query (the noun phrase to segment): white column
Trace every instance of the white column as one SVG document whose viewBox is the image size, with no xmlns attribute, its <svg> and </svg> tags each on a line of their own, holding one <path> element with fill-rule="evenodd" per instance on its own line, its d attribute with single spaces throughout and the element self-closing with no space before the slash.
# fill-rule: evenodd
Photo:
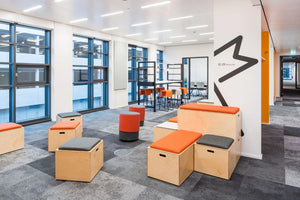
<svg viewBox="0 0 300 200">
<path fill-rule="evenodd" d="M 262 159 L 261 148 L 261 7 L 252 5 L 251 1 L 247 0 L 214 0 L 214 48 L 215 54 L 214 61 L 215 83 L 221 94 L 221 95 L 215 95 L 214 100 L 216 104 L 222 104 L 220 96 L 222 96 L 229 106 L 235 106 L 240 108 L 242 112 L 242 129 L 245 135 L 242 138 L 242 155 L 249 157 Z M 250 62 L 250 67 L 236 74 L 230 73 L 234 71 L 247 63 Z M 234 49 L 236 54 L 233 59 Z M 240 50 L 238 47 L 241 42 Z M 240 55 L 245 57 L 238 57 Z"/>
<path fill-rule="evenodd" d="M 52 63 L 51 70 L 51 118 L 54 122 L 56 114 L 63 112 L 71 112 L 73 108 L 72 107 L 73 94 L 72 79 L 73 74 L 72 71 L 72 53 L 73 45 L 72 36 L 73 34 L 71 26 L 63 25 L 65 24 L 55 23 L 54 28 L 51 35 L 52 40 L 51 53 L 51 65 Z"/>
</svg>

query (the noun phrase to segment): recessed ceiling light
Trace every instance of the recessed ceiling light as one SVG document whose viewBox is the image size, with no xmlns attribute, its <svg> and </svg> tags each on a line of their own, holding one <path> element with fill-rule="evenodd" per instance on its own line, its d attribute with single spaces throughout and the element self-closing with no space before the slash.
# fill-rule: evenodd
<svg viewBox="0 0 300 200">
<path fill-rule="evenodd" d="M 42 5 L 38 5 L 24 10 L 22 11 L 26 13 L 28 12 L 36 10 L 42 8 Z"/>
<path fill-rule="evenodd" d="M 141 35 L 141 33 L 133 33 L 135 34 L 129 34 L 125 36 L 128 37 L 129 37 Z"/>
<path fill-rule="evenodd" d="M 195 29 L 208 27 L 208 25 L 196 25 L 198 26 L 194 26 L 186 27 L 186 29 Z"/>
<path fill-rule="evenodd" d="M 214 40 L 214 38 L 209 38 L 209 40 Z"/>
<path fill-rule="evenodd" d="M 143 40 L 145 41 L 157 41 L 159 39 L 157 38 L 149 38 L 147 39 Z"/>
<path fill-rule="evenodd" d="M 171 32 L 173 30 L 170 29 L 166 29 L 168 30 L 161 30 L 155 31 L 152 33 L 158 33 Z"/>
<path fill-rule="evenodd" d="M 173 42 L 161 42 L 158 44 L 171 44 Z"/>
<path fill-rule="evenodd" d="M 86 21 L 89 19 L 87 18 L 82 18 L 78 19 L 70 21 L 71 24 L 75 23 L 84 22 L 82 21 Z"/>
<path fill-rule="evenodd" d="M 105 28 L 101 30 L 103 31 L 107 31 L 116 30 L 120 28 L 118 27 L 111 27 L 109 28 Z"/>
<path fill-rule="evenodd" d="M 164 5 L 171 3 L 171 1 L 162 1 L 162 2 L 151 4 L 145 5 L 140 7 L 143 9 L 153 7 Z"/>
<path fill-rule="evenodd" d="M 142 26 L 152 24 L 152 22 L 145 22 L 141 23 L 133 24 L 130 26 L 134 27 L 138 26 Z"/>
<path fill-rule="evenodd" d="M 205 33 L 201 33 L 198 35 L 213 35 L 215 33 L 213 32 L 209 32 Z"/>
<path fill-rule="evenodd" d="M 172 18 L 168 19 L 168 21 L 174 21 L 186 19 L 194 17 L 192 16 L 182 16 L 184 17 L 180 17 Z"/>
<path fill-rule="evenodd" d="M 62 0 L 55 0 L 55 3 L 58 3 L 64 1 Z"/>
<path fill-rule="evenodd" d="M 122 14 L 125 12 L 123 11 L 117 11 L 115 12 L 109 13 L 101 15 L 101 17 L 106 17 L 116 15 Z"/>
<path fill-rule="evenodd" d="M 174 39 L 175 38 L 183 38 L 187 36 L 185 35 L 179 35 L 175 36 L 171 36 L 170 38 Z"/>
<path fill-rule="evenodd" d="M 196 42 L 198 40 L 184 40 L 181 42 Z"/>
</svg>

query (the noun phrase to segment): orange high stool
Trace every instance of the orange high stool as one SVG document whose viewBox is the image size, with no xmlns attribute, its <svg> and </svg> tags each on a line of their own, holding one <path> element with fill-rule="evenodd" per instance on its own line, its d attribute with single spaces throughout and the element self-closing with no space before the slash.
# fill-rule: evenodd
<svg viewBox="0 0 300 200">
<path fill-rule="evenodd" d="M 183 87 L 180 88 L 182 91 L 183 100 L 184 98 L 186 102 L 184 103 L 187 103 L 187 98 L 185 98 L 185 95 L 188 93 L 187 88 Z"/>
</svg>

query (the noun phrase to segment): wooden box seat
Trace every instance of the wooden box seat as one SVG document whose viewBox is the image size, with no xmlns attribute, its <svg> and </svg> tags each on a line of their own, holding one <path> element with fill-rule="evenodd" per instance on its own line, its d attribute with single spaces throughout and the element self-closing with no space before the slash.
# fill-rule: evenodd
<svg viewBox="0 0 300 200">
<path fill-rule="evenodd" d="M 76 121 L 61 121 L 63 122 L 58 122 L 54 125 L 48 130 L 48 151 L 50 152 L 54 152 L 58 147 L 66 142 L 72 138 L 77 137 L 82 137 L 82 132 L 80 129 L 80 122 Z"/>
<path fill-rule="evenodd" d="M 193 156 L 193 145 L 197 139 L 199 139 L 203 134 L 187 131 L 179 130 L 172 133 L 153 143 L 148 147 L 147 152 L 147 158 L 148 162 L 147 167 L 147 172 L 148 176 L 154 178 L 173 184 L 180 186 L 184 181 L 193 171 Z"/>
<path fill-rule="evenodd" d="M 79 121 L 80 123 L 80 127 L 79 127 L 82 133 L 83 131 L 83 118 L 82 114 L 81 114 L 77 112 L 67 112 L 65 113 L 61 113 L 57 114 L 56 118 L 56 122 L 67 121 Z"/>
<path fill-rule="evenodd" d="M 90 182 L 95 176 L 103 166 L 103 140 L 96 138 L 81 137 L 79 138 L 73 138 L 68 141 L 60 146 L 56 151 L 55 156 L 55 178 L 58 180 L 66 180 L 75 181 Z"/>
<path fill-rule="evenodd" d="M 206 134 L 197 140 L 196 144 L 194 146 L 194 169 L 195 171 L 207 174 L 225 179 L 230 179 L 231 176 L 237 164 L 240 157 L 241 149 L 241 142 L 240 138 L 236 140 L 232 139 L 232 138 L 214 135 Z"/>
<path fill-rule="evenodd" d="M 218 135 L 226 137 L 230 137 L 236 140 L 241 134 L 241 112 L 239 108 L 235 107 L 229 107 L 212 105 L 200 104 L 187 104 L 180 107 L 178 111 L 178 130 L 185 130 L 198 132 L 204 134 L 209 134 Z"/>
<path fill-rule="evenodd" d="M 157 125 L 154 127 L 154 141 L 156 141 L 166 136 L 167 135 L 168 135 L 173 132 L 178 130 L 178 126 L 177 123 L 169 122 L 164 122 L 164 123 Z"/>
<path fill-rule="evenodd" d="M 24 148 L 24 129 L 21 125 L 14 123 L 2 123 L 4 124 L 0 124 L 0 155 L 6 153 L 10 152 Z"/>
</svg>

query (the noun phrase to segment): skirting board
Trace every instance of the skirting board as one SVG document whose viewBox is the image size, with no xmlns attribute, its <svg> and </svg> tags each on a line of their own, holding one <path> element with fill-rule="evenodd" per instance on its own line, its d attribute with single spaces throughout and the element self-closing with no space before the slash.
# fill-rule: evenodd
<svg viewBox="0 0 300 200">
<path fill-rule="evenodd" d="M 253 154 L 243 153 L 242 151 L 241 156 L 246 157 L 257 159 L 262 160 L 263 155 L 261 154 Z"/>
</svg>

